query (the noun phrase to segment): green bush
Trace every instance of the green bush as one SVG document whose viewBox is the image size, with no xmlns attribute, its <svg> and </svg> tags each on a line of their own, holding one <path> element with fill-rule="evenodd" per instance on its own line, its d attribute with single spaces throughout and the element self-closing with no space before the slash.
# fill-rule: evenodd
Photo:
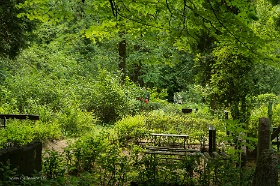
<svg viewBox="0 0 280 186">
<path fill-rule="evenodd" d="M 147 130 L 145 127 L 145 116 L 141 115 L 137 115 L 135 116 L 129 116 L 119 121 L 115 124 L 114 129 L 116 132 L 117 133 L 119 142 L 122 143 L 128 142 L 128 140 L 132 139 L 136 142 L 139 142 L 139 140 L 145 137 L 148 131 Z"/>
<path fill-rule="evenodd" d="M 272 120 L 272 124 L 274 127 L 278 127 L 280 124 L 280 103 L 276 104 L 273 105 L 272 118 L 273 122 Z"/>
<path fill-rule="evenodd" d="M 68 169 L 70 173 L 72 173 L 76 174 L 83 171 L 89 171 L 95 168 L 97 158 L 101 155 L 100 154 L 106 151 L 110 144 L 108 138 L 110 133 L 108 131 L 102 130 L 95 130 L 90 132 L 89 132 L 84 135 L 77 140 L 76 142 L 71 145 L 65 150 Z"/>
<path fill-rule="evenodd" d="M 268 118 L 268 106 L 264 104 L 263 104 L 258 107 L 254 108 L 251 112 L 251 116 L 250 116 L 248 128 L 252 134 L 257 135 L 258 128 L 259 124 L 259 118 L 265 117 Z"/>
<path fill-rule="evenodd" d="M 158 131 L 158 132 L 163 131 L 168 131 L 172 129 L 177 132 L 180 133 L 190 133 L 194 130 L 201 131 L 207 131 L 209 126 L 212 125 L 217 126 L 221 125 L 219 120 L 212 117 L 213 118 L 208 118 L 200 117 L 200 113 L 184 114 L 175 114 L 171 112 L 167 113 L 162 110 L 156 110 L 152 112 L 151 112 L 146 115 L 146 125 L 148 129 Z"/>
<path fill-rule="evenodd" d="M 259 107 L 264 104 L 267 105 L 268 105 L 269 102 L 275 103 L 279 103 L 279 97 L 274 94 L 270 94 L 269 93 L 265 94 L 261 94 L 255 97 L 254 96 L 253 102 L 256 107 Z"/>
<path fill-rule="evenodd" d="M 14 169 L 11 168 L 10 162 L 0 162 L 0 185 L 18 185 L 20 177 L 16 172 L 17 170 L 16 168 Z"/>
<path fill-rule="evenodd" d="M 82 105 L 87 111 L 92 111 L 94 115 L 104 123 L 107 124 L 111 124 L 130 114 L 137 113 L 139 109 L 139 103 L 141 103 L 136 100 L 138 99 L 140 90 L 137 86 L 129 84 L 122 84 L 119 77 L 104 70 L 99 70 L 99 73 L 95 81 L 90 85 L 82 92 L 82 97 L 86 100 L 82 100 Z"/>
<path fill-rule="evenodd" d="M 42 141 L 49 140 L 59 139 L 63 137 L 61 130 L 61 127 L 59 123 L 54 120 L 55 121 L 49 122 L 38 121 L 32 126 L 33 130 L 34 138 Z"/>
<path fill-rule="evenodd" d="M 21 146 L 26 144 L 34 140 L 34 139 L 38 139 L 42 141 L 49 139 L 49 140 L 61 138 L 62 134 L 61 133 L 60 125 L 56 123 L 45 123 L 41 121 L 27 121 L 13 120 L 9 119 L 6 124 L 6 128 L 2 130 L 0 130 L 1 137 L 0 142 L 0 148 L 3 148 L 11 146 Z"/>
<path fill-rule="evenodd" d="M 9 146 L 20 146 L 26 144 L 30 142 L 34 139 L 34 131 L 32 125 L 28 122 L 22 122 L 18 120 L 7 120 L 6 128 L 4 130 L 0 130 L 1 136 L 1 148 Z"/>
<path fill-rule="evenodd" d="M 66 167 L 64 164 L 62 153 L 60 153 L 52 149 L 53 150 L 46 150 L 43 155 L 44 159 L 43 160 L 43 172 L 47 179 L 52 179 L 62 177 L 65 175 L 66 171 Z"/>
<path fill-rule="evenodd" d="M 66 104 L 64 108 L 60 111 L 55 113 L 53 120 L 59 123 L 61 128 L 62 133 L 67 136 L 78 136 L 82 135 L 86 132 L 91 130 L 94 126 L 97 121 L 94 117 L 91 112 L 82 111 L 79 107 L 74 104 Z"/>
</svg>

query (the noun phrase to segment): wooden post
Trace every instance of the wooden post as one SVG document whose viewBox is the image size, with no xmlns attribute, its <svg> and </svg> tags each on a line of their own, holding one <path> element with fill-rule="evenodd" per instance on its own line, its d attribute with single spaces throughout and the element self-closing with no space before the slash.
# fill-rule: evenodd
<svg viewBox="0 0 280 186">
<path fill-rule="evenodd" d="M 224 112 L 224 119 L 227 120 L 228 120 L 228 111 L 226 109 Z"/>
<path fill-rule="evenodd" d="M 213 126 L 210 126 L 209 129 L 209 154 L 212 155 L 213 149 L 212 144 L 213 146 L 212 137 L 212 132 L 211 127 Z"/>
<path fill-rule="evenodd" d="M 215 140 L 216 136 L 216 132 L 215 128 L 211 125 L 210 124 L 209 131 L 209 154 L 212 155 L 212 153 L 216 151 L 216 138 Z"/>
<path fill-rule="evenodd" d="M 272 114 L 273 116 L 272 107 L 272 103 L 270 100 L 268 107 L 268 114 L 270 125 L 270 133 L 274 132 L 273 131 L 272 124 Z M 270 142 L 271 140 L 271 134 L 270 136 Z M 272 145 L 271 142 L 270 145 Z"/>
<path fill-rule="evenodd" d="M 213 143 L 213 152 L 216 152 L 216 130 L 214 127 L 212 133 L 213 134 L 212 138 L 213 136 L 213 141 L 212 139 Z"/>
<path fill-rule="evenodd" d="M 4 117 L 3 122 L 3 126 L 5 129 L 6 125 L 6 119 Z"/>
<path fill-rule="evenodd" d="M 270 123 L 271 127 L 272 125 L 272 113 L 273 115 L 272 108 L 272 102 L 269 102 L 268 109 L 268 115 Z"/>
<path fill-rule="evenodd" d="M 224 112 L 224 119 L 227 120 L 228 120 L 228 111 L 226 109 Z M 226 124 L 226 133 L 228 137 L 230 133 L 231 132 L 227 130 L 227 122 Z"/>
<path fill-rule="evenodd" d="M 124 32 L 120 32 L 119 35 L 121 39 L 121 42 L 120 40 L 118 48 L 119 54 L 119 60 L 120 58 L 119 67 L 120 71 L 121 69 L 122 75 L 122 79 L 123 83 L 125 82 L 126 74 L 126 63 L 127 53 L 126 51 L 127 47 L 127 43 L 125 38 L 123 37 L 125 33 Z"/>
<path fill-rule="evenodd" d="M 278 128 L 280 127 L 273 127 L 273 132 L 271 136 L 271 141 L 275 139 L 276 139 L 277 151 L 278 153 L 279 151 L 279 137 L 277 132 L 277 136 L 275 137 L 273 137 L 273 134 L 278 130 L 276 129 L 280 130 Z M 273 142 L 272 141 L 272 143 L 273 143 Z"/>
<path fill-rule="evenodd" d="M 258 137 L 257 155 L 257 160 L 259 159 L 260 155 L 263 150 L 270 149 L 271 139 L 270 127 L 270 123 L 268 118 L 260 118 L 259 120 Z"/>
</svg>

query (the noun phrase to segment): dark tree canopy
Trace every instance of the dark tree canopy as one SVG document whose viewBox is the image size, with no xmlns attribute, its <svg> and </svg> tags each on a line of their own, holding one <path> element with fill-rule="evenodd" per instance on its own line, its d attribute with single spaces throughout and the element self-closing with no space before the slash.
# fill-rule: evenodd
<svg viewBox="0 0 280 186">
<path fill-rule="evenodd" d="M 21 48 L 26 46 L 31 32 L 34 24 L 31 21 L 24 17 L 20 18 L 17 17 L 18 13 L 22 12 L 24 10 L 16 8 L 16 4 L 24 2 L 24 0 L 6 0 L 1 2 L 0 9 L 0 44 L 1 42 L 0 49 L 0 56 L 8 56 L 12 58 L 15 57 Z"/>
</svg>

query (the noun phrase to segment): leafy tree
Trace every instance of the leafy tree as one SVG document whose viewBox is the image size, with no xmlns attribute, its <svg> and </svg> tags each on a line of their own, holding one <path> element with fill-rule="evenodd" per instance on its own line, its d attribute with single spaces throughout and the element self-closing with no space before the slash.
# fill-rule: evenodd
<svg viewBox="0 0 280 186">
<path fill-rule="evenodd" d="M 8 1 L 3 1 L 0 6 L 0 23 L 1 21 L 0 30 L 0 40 L 1 44 L 0 49 L 0 56 L 9 57 L 13 58 L 17 55 L 21 48 L 26 47 L 28 43 L 28 41 L 34 36 L 31 36 L 31 32 L 35 26 L 35 23 L 32 22 L 28 19 L 23 17 L 19 18 L 16 16 L 20 13 L 25 12 L 23 11 L 25 10 L 16 8 L 17 3 L 22 3 L 25 1 L 23 0 L 6 0 Z"/>
<path fill-rule="evenodd" d="M 213 90 L 212 99 L 230 106 L 238 105 L 243 102 L 247 95 L 255 94 L 254 87 L 251 87 L 251 83 L 255 83 L 251 75 L 255 69 L 254 64 L 259 62 L 275 64 L 277 52 L 276 50 L 269 50 L 269 46 L 278 47 L 275 26 L 277 22 L 277 16 L 274 16 L 274 21 L 270 21 L 269 16 L 266 16 L 264 12 L 268 9 L 270 14 L 277 13 L 277 9 L 273 6 L 277 3 L 273 1 L 272 5 L 262 0 L 254 1 L 231 0 L 176 1 L 131 1 L 125 0 L 93 1 L 89 0 L 83 1 L 74 1 L 70 3 L 53 0 L 49 3 L 45 0 L 41 1 L 27 0 L 20 7 L 29 8 L 29 14 L 25 14 L 31 19 L 38 19 L 44 21 L 49 20 L 56 23 L 65 20 L 74 20 L 76 14 L 71 9 L 83 10 L 81 12 L 89 14 L 94 20 L 89 27 L 85 29 L 85 35 L 96 43 L 109 39 L 115 38 L 116 43 L 121 43 L 125 41 L 125 48 L 129 42 L 136 41 L 130 47 L 136 49 L 133 47 L 140 48 L 131 53 L 131 60 L 123 47 L 123 61 L 127 56 L 130 61 L 126 61 L 131 68 L 134 66 L 144 69 L 147 64 L 152 64 L 157 60 L 144 60 L 144 56 L 155 56 L 154 50 L 159 47 L 161 52 L 166 54 L 166 50 L 162 46 L 173 46 L 180 50 L 188 50 L 195 54 L 202 56 L 205 60 L 199 60 L 200 71 L 204 70 L 200 75 L 199 80 L 203 85 L 210 84 Z M 130 76 L 139 81 L 139 77 L 145 77 L 139 72 Z M 146 80 L 156 74 L 152 72 L 146 75 Z M 262 24 L 268 25 L 264 30 Z M 168 60 L 161 60 L 161 64 Z M 237 113 L 235 118 L 240 118 Z M 131 74 L 132 70 L 126 70 Z M 156 73 L 159 69 L 157 65 Z M 48 10 L 48 14 L 44 13 Z"/>
<path fill-rule="evenodd" d="M 151 36 L 159 43 L 168 40 L 171 44 L 179 49 L 195 49 L 200 48 L 205 43 L 212 45 L 213 41 L 220 43 L 226 42 L 230 39 L 240 43 L 244 50 L 248 52 L 253 52 L 260 57 L 265 58 L 261 51 L 265 43 L 261 32 L 255 32 L 253 28 L 254 24 L 259 22 L 261 14 L 257 10 L 262 1 L 248 1 L 236 0 L 232 1 L 226 0 L 221 1 L 217 0 L 213 1 L 207 0 L 199 1 L 195 0 L 189 1 L 147 1 L 143 2 L 139 1 L 130 1 L 126 0 L 120 1 L 115 1 L 111 0 L 107 1 L 90 1 L 92 0 L 82 1 L 64 2 L 53 0 L 49 2 L 45 0 L 41 1 L 27 0 L 18 7 L 29 8 L 29 14 L 25 14 L 31 19 L 38 19 L 44 21 L 50 20 L 53 22 L 59 22 L 63 20 L 73 20 L 76 14 L 72 12 L 73 7 L 80 10 L 84 13 L 90 14 L 95 21 L 85 32 L 87 37 L 91 38 L 95 41 L 106 38 L 118 38 L 119 42 L 123 41 L 129 35 L 146 40 L 151 39 L 144 36 Z M 200 39 L 205 35 L 207 36 L 204 40 Z"/>
<path fill-rule="evenodd" d="M 246 122 L 248 118 L 247 113 L 249 108 L 248 107 L 246 98 L 251 96 L 256 93 L 255 88 L 255 82 L 256 80 L 254 76 L 255 72 L 254 57 L 250 55 L 246 55 L 246 53 L 242 53 L 240 49 L 236 46 L 222 46 L 218 48 L 214 53 L 216 60 L 212 67 L 214 72 L 212 75 L 210 85 L 212 86 L 213 94 L 215 94 L 216 102 L 225 104 L 225 106 L 230 106 L 232 111 L 232 115 L 234 119 L 238 119 L 242 122 Z"/>
<path fill-rule="evenodd" d="M 143 65 L 142 69 L 143 71 L 141 76 L 140 76 L 148 87 L 157 87 L 158 91 L 165 89 L 167 90 L 168 96 L 167 98 L 169 102 L 173 102 L 173 96 L 175 92 L 178 92 L 188 90 L 189 86 L 195 83 L 194 78 L 195 70 L 193 67 L 194 63 L 193 58 L 190 54 L 180 51 L 182 52 L 177 52 L 178 57 L 173 61 L 179 61 L 173 64 L 166 63 L 168 64 L 147 64 Z"/>
</svg>

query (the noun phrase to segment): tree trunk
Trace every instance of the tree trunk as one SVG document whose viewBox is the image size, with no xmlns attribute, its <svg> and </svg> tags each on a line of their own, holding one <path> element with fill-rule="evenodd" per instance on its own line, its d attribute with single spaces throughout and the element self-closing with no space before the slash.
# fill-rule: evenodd
<svg viewBox="0 0 280 186">
<path fill-rule="evenodd" d="M 132 81 L 135 82 L 139 83 L 140 86 L 144 86 L 144 84 L 143 80 L 139 78 L 141 74 L 141 70 L 142 66 L 141 62 L 138 63 L 133 65 L 133 70 Z"/>
<path fill-rule="evenodd" d="M 122 80 L 124 83 L 126 76 L 126 41 L 124 38 L 119 44 L 119 49 L 118 47 L 120 60 L 119 67 L 120 71 L 121 69 L 122 75 Z"/>
</svg>

